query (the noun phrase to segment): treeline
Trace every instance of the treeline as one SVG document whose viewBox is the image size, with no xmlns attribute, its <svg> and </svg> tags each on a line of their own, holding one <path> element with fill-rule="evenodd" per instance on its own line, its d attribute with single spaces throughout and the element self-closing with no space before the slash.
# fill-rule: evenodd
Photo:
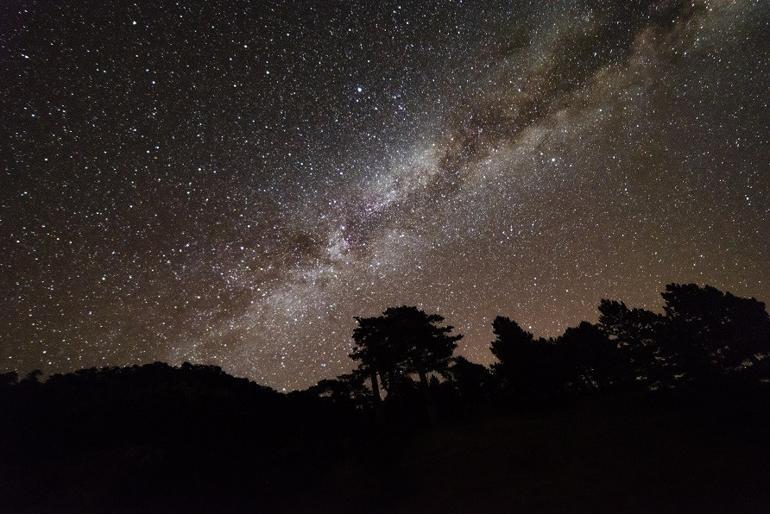
<svg viewBox="0 0 770 514">
<path fill-rule="evenodd" d="M 489 368 L 454 354 L 461 335 L 438 314 L 430 314 L 412 306 L 389 307 L 380 316 L 356 318 L 351 357 L 355 367 L 350 373 L 322 381 L 305 391 L 281 395 L 271 389 L 227 375 L 218 367 L 185 364 L 177 369 L 161 363 L 123 368 L 88 369 L 51 377 L 43 384 L 37 369 L 20 379 L 15 373 L 0 374 L 0 393 L 20 398 L 44 386 L 59 395 L 71 394 L 83 403 L 103 398 L 154 397 L 170 404 L 210 401 L 222 405 L 283 405 L 286 398 L 291 398 L 295 405 L 333 405 L 338 412 L 368 412 L 379 418 L 419 412 L 433 422 L 439 413 L 490 404 L 544 403 L 574 396 L 612 391 L 700 390 L 732 384 L 751 387 L 770 380 L 770 318 L 763 303 L 753 298 L 741 298 L 713 287 L 690 284 L 668 284 L 662 294 L 662 313 L 632 307 L 614 299 L 600 301 L 598 323 L 582 322 L 554 338 L 536 337 L 507 316 L 497 316 L 492 324 L 494 338 L 489 347 L 496 360 Z"/>
<path fill-rule="evenodd" d="M 650 458 L 639 490 L 646 491 L 660 480 L 659 459 L 668 459 L 674 479 L 711 464 L 700 448 L 711 447 L 711 434 L 733 445 L 727 455 L 758 451 L 753 473 L 765 472 L 767 411 L 770 375 L 770 320 L 763 303 L 705 287 L 672 284 L 666 287 L 662 313 L 630 308 L 621 302 L 607 300 L 600 302 L 598 323 L 582 323 L 556 338 L 538 338 L 507 317 L 496 317 L 490 349 L 496 360 L 489 368 L 454 354 L 461 336 L 440 316 L 407 306 L 388 308 L 380 316 L 357 318 L 353 335 L 353 372 L 286 395 L 229 374 L 215 366 L 155 364 L 82 370 L 41 380 L 39 372 L 0 375 L 0 510 L 19 513 L 70 512 L 317 512 L 320 504 L 335 512 L 399 512 L 398 503 L 420 490 L 413 485 L 435 474 L 438 482 L 421 493 L 433 501 L 446 497 L 475 504 L 488 478 L 498 485 L 486 490 L 490 495 L 519 483 L 522 499 L 540 484 L 562 475 L 561 463 L 572 458 L 573 472 L 562 476 L 561 490 L 593 485 L 583 479 L 584 459 L 618 470 L 603 477 L 610 481 L 629 470 L 615 460 L 616 452 Z M 429 435 L 462 428 L 468 435 L 437 453 L 422 447 Z M 597 461 L 596 426 L 605 422 L 621 428 L 603 431 L 602 438 L 622 434 Z M 484 423 L 502 427 L 486 449 L 476 449 L 475 442 L 488 436 Z M 458 493 L 443 485 L 459 472 L 472 485 Z M 515 497 L 503 494 L 489 511 L 509 511 Z M 416 462 L 439 462 L 428 474 L 414 471 Z M 532 432 L 507 420 L 527 420 L 539 428 Z M 668 433 L 655 422 L 676 425 L 683 436 Z M 673 437 L 678 442 L 662 449 L 656 445 Z M 692 440 L 690 436 L 705 426 L 711 431 Z M 638 452 L 627 441 L 646 441 Z M 527 479 L 534 463 L 541 473 Z M 414 430 L 439 423 L 438 430 Z M 529 450 L 538 457 L 521 461 Z M 624 482 L 619 490 L 637 490 Z M 466 457 L 477 467 L 465 469 Z M 744 460 L 730 469 L 744 469 Z M 467 506 L 463 512 L 484 511 Z"/>
<path fill-rule="evenodd" d="M 428 314 L 418 308 L 405 306 L 386 309 L 380 317 L 359 318 L 353 334 L 354 350 L 350 356 L 358 365 L 352 373 L 318 383 L 308 392 L 338 404 L 345 404 L 374 411 L 380 420 L 389 412 L 402 413 L 420 403 L 429 420 L 436 422 L 437 406 L 450 413 L 461 407 L 495 404 L 542 403 L 580 395 L 612 391 L 702 390 L 729 385 L 750 387 L 770 379 L 770 319 L 763 303 L 753 298 L 741 298 L 709 286 L 702 287 L 694 284 L 669 284 L 662 294 L 664 310 L 660 313 L 628 306 L 621 301 L 605 300 L 600 301 L 598 323 L 583 322 L 555 338 L 537 338 L 508 317 L 498 316 L 492 323 L 494 337 L 489 348 L 497 361 L 488 368 L 453 354 L 460 337 L 438 314 Z"/>
</svg>

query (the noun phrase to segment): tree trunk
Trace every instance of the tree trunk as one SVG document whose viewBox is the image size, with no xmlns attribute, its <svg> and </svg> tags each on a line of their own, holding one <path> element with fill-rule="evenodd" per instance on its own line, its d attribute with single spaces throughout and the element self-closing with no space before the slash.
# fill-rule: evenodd
<svg viewBox="0 0 770 514">
<path fill-rule="evenodd" d="M 373 368 L 370 372 L 370 376 L 371 386 L 375 402 L 375 420 L 378 425 L 382 424 L 384 420 L 383 404 L 378 381 L 377 375 L 377 371 Z"/>
<path fill-rule="evenodd" d="M 420 383 L 425 403 L 429 424 L 433 427 L 436 423 L 436 415 L 435 408 L 433 404 L 429 389 L 428 381 L 426 373 L 422 370 L 418 370 L 418 374 L 420 379 Z"/>
</svg>

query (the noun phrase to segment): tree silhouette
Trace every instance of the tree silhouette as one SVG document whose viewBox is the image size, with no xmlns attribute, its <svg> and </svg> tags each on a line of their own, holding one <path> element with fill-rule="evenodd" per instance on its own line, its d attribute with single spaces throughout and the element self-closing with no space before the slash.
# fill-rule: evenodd
<svg viewBox="0 0 770 514">
<path fill-rule="evenodd" d="M 562 363 L 562 371 L 570 389 L 575 392 L 604 390 L 628 380 L 629 372 L 625 361 L 620 354 L 616 346 L 598 326 L 584 321 L 576 327 L 567 328 L 564 334 L 557 339 L 555 344 Z"/>
<path fill-rule="evenodd" d="M 348 355 L 354 360 L 359 362 L 358 372 L 368 377 L 374 401 L 375 411 L 378 421 L 382 421 L 383 416 L 382 403 L 382 398 L 378 376 L 382 378 L 393 366 L 393 356 L 383 329 L 383 319 L 379 317 L 371 317 L 367 318 L 355 317 L 357 325 L 353 333 L 354 350 Z"/>
<path fill-rule="evenodd" d="M 411 305 L 387 309 L 383 314 L 387 336 L 406 372 L 418 374 L 420 387 L 425 401 L 427 412 L 431 422 L 435 422 L 436 415 L 429 389 L 428 376 L 430 372 L 444 372 L 447 368 L 457 343 L 463 335 L 452 335 L 453 327 L 440 325 L 445 319 L 437 314 L 429 314 Z"/>
<path fill-rule="evenodd" d="M 554 345 L 552 341 L 541 338 L 536 340 L 531 333 L 523 329 L 514 321 L 506 317 L 498 316 L 493 321 L 493 331 L 495 338 L 490 347 L 491 352 L 499 361 L 491 366 L 500 382 L 500 386 L 505 394 L 520 398 L 524 397 L 547 396 L 560 386 L 562 381 Z"/>
<path fill-rule="evenodd" d="M 709 286 L 701 287 L 695 284 L 669 284 L 662 294 L 667 323 L 666 341 L 678 356 L 681 366 L 692 380 L 712 380 L 719 374 L 740 372 L 747 366 L 756 365 L 762 356 L 770 352 L 770 319 L 763 303 L 753 298 L 741 298 Z"/>
<path fill-rule="evenodd" d="M 359 369 L 368 373 L 376 404 L 381 401 L 378 385 L 378 373 L 386 385 L 389 394 L 396 390 L 403 377 L 413 373 L 419 377 L 419 383 L 425 402 L 427 412 L 431 422 L 435 421 L 435 411 L 431 398 L 428 377 L 433 372 L 445 372 L 449 364 L 457 342 L 463 336 L 451 334 L 453 327 L 440 325 L 445 318 L 437 314 L 428 314 L 414 306 L 402 306 L 386 309 L 381 316 L 369 318 L 355 318 L 358 323 L 353 335 L 355 348 L 351 355 L 353 359 L 359 361 Z"/>
<path fill-rule="evenodd" d="M 676 360 L 671 350 L 665 346 L 662 339 L 665 331 L 665 317 L 647 310 L 635 308 L 629 309 L 624 302 L 602 299 L 599 306 L 599 327 L 616 346 L 623 356 L 629 368 L 629 383 L 636 383 L 648 388 L 670 387 L 675 383 Z"/>
<path fill-rule="evenodd" d="M 444 375 L 449 381 L 458 396 L 460 401 L 466 404 L 470 404 L 475 403 L 485 398 L 490 392 L 492 377 L 488 368 L 480 364 L 474 363 L 461 356 L 453 357 L 453 364 L 445 371 Z"/>
<path fill-rule="evenodd" d="M 353 373 L 341 375 L 333 379 L 323 379 L 306 391 L 313 396 L 321 398 L 327 398 L 336 404 L 344 406 L 361 407 L 365 406 L 368 393 L 365 383 L 368 377 L 364 374 L 356 370 Z"/>
</svg>

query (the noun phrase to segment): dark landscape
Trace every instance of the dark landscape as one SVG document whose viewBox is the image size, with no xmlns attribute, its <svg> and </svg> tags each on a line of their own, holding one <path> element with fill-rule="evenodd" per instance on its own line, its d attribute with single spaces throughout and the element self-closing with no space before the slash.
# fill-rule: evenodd
<svg viewBox="0 0 770 514">
<path fill-rule="evenodd" d="M 770 365 L 770 319 L 763 303 L 705 287 L 672 284 L 665 290 L 665 314 L 630 308 L 619 302 L 602 301 L 599 324 L 583 323 L 555 339 L 536 339 L 508 318 L 498 317 L 493 324 L 496 337 L 490 348 L 498 360 L 489 368 L 452 355 L 458 336 L 440 318 L 413 307 L 390 308 L 381 316 L 358 319 L 354 335 L 357 368 L 351 373 L 287 395 L 225 373 L 218 366 L 150 364 L 123 368 L 86 369 L 40 381 L 37 374 L 2 376 L 2 509 L 17 513 L 78 512 L 635 512 L 765 512 L 770 503 Z"/>
<path fill-rule="evenodd" d="M 0 514 L 770 514 L 770 288 L 770 0 L 0 0 Z"/>
</svg>

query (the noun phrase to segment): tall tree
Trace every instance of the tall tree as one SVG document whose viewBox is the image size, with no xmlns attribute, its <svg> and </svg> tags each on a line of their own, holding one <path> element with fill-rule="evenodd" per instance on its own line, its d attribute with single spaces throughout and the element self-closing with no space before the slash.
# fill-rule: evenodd
<svg viewBox="0 0 770 514">
<path fill-rule="evenodd" d="M 431 372 L 446 372 L 458 340 L 463 336 L 459 334 L 452 334 L 453 326 L 442 325 L 444 318 L 438 314 L 428 314 L 414 306 L 402 306 L 386 309 L 383 314 L 385 339 L 389 342 L 389 347 L 394 353 L 395 359 L 403 368 L 406 373 L 416 373 L 419 378 L 420 387 L 425 400 L 427 412 L 431 422 L 435 422 L 435 411 L 430 393 L 428 377 Z"/>
<path fill-rule="evenodd" d="M 397 389 L 401 378 L 409 374 L 416 374 L 424 397 L 429 418 L 435 421 L 435 412 L 430 394 L 429 377 L 432 372 L 444 372 L 449 364 L 457 342 L 463 336 L 452 333 L 453 327 L 441 324 L 445 318 L 437 314 L 428 314 L 414 306 L 402 306 L 386 309 L 381 316 L 368 318 L 356 318 L 358 324 L 353 335 L 355 348 L 351 355 L 353 359 L 359 361 L 359 369 L 368 373 L 376 404 L 381 402 L 378 377 L 383 381 L 389 394 Z"/>
<path fill-rule="evenodd" d="M 391 354 L 385 334 L 382 328 L 383 324 L 383 317 L 371 317 L 367 318 L 355 317 L 357 325 L 353 333 L 354 348 L 350 355 L 352 359 L 359 362 L 358 372 L 368 376 L 374 400 L 376 417 L 378 421 L 382 421 L 383 416 L 382 405 L 382 398 L 378 376 L 383 376 L 391 366 L 392 361 Z"/>
</svg>

